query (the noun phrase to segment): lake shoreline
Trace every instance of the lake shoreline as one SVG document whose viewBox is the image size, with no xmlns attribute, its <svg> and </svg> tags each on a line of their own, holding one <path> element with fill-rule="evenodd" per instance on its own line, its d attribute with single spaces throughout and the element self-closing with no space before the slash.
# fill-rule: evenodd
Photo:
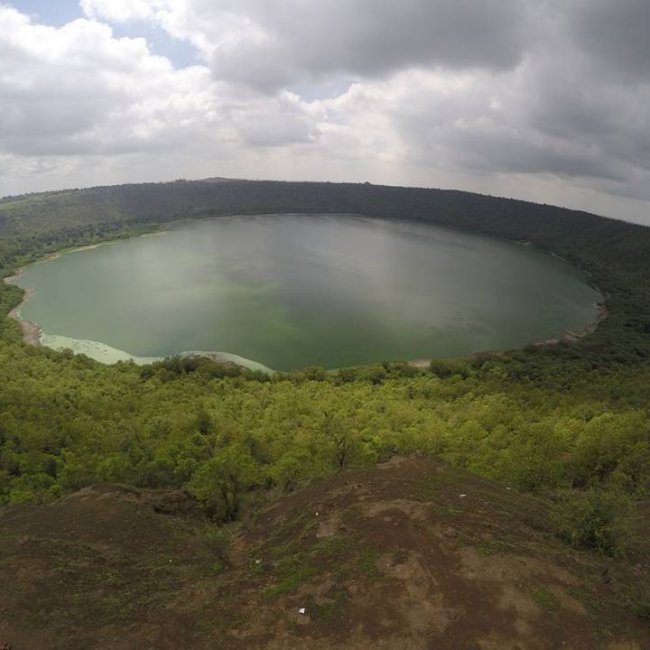
<svg viewBox="0 0 650 650">
<path fill-rule="evenodd" d="M 603 320 L 609 316 L 609 311 L 605 303 L 595 303 L 596 312 L 596 316 L 593 322 L 587 324 L 582 328 L 576 331 L 566 329 L 563 333 L 550 336 L 543 339 L 532 341 L 522 347 L 532 346 L 536 348 L 547 347 L 563 344 L 567 344 L 571 345 L 576 343 L 586 336 L 594 332 Z M 407 362 L 409 366 L 420 369 L 427 369 L 432 361 L 444 361 L 447 359 L 419 358 Z M 485 351 L 483 352 L 478 352 L 468 355 L 467 358 L 482 354 L 489 353 L 497 355 L 502 355 L 505 351 Z"/>
<path fill-rule="evenodd" d="M 566 329 L 562 334 L 558 334 L 539 340 L 531 342 L 530 345 L 537 347 L 542 347 L 556 345 L 564 343 L 570 344 L 574 344 L 584 337 L 594 332 L 602 321 L 609 316 L 609 311 L 605 303 L 596 303 L 596 316 L 594 321 L 586 325 L 579 330 L 575 331 Z"/>
<path fill-rule="evenodd" d="M 31 299 L 35 293 L 35 289 L 24 289 L 24 294 L 21 303 L 12 309 L 6 316 L 18 322 L 22 331 L 24 343 L 36 347 L 43 347 L 41 340 L 43 332 L 39 324 L 33 322 L 22 318 L 20 314 L 21 309 L 25 307 Z M 58 258 L 65 254 L 90 250 L 92 250 L 103 244 L 112 242 L 105 242 L 85 245 L 68 249 L 63 249 L 46 255 L 30 264 L 44 263 Z M 16 286 L 16 282 L 24 272 L 26 266 L 22 266 L 17 268 L 13 274 L 3 279 L 5 284 Z"/>
<path fill-rule="evenodd" d="M 23 334 L 23 342 L 34 347 L 42 347 L 41 338 L 42 331 L 39 325 L 33 322 L 21 318 L 20 311 L 29 301 L 35 293 L 35 289 L 26 289 L 24 293 L 21 303 L 12 309 L 7 316 L 18 322 Z M 4 282 L 9 285 L 13 285 L 23 272 L 21 267 L 16 274 L 4 278 Z"/>
</svg>

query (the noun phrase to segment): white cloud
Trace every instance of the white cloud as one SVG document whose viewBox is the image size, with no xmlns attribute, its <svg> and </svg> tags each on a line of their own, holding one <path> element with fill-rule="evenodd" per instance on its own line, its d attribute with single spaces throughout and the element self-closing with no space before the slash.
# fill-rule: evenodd
<svg viewBox="0 0 650 650">
<path fill-rule="evenodd" d="M 154 140 L 163 131 L 167 143 L 173 143 L 192 124 L 204 125 L 214 107 L 213 83 L 207 69 L 198 67 L 175 71 L 167 59 L 152 55 L 143 39 L 114 38 L 108 26 L 90 20 L 77 20 L 58 29 L 34 24 L 25 16 L 12 9 L 0 7 L 0 98 L 0 149 L 10 153 L 36 155 L 125 152 L 163 144 Z"/>
<path fill-rule="evenodd" d="M 215 147 L 220 142 L 238 140 L 252 144 L 278 145 L 314 140 L 315 128 L 307 106 L 288 92 L 272 98 L 239 93 L 215 82 L 204 65 L 175 70 L 167 59 L 151 54 L 144 39 L 115 38 L 107 25 L 89 20 L 78 20 L 59 29 L 34 24 L 25 16 L 10 8 L 0 8 L 0 32 L 5 35 L 0 41 L 0 151 L 16 155 L 48 156 L 53 155 L 112 154 L 192 147 L 194 141 L 208 139 Z"/>
<path fill-rule="evenodd" d="M 170 9 L 174 2 L 164 0 L 81 0 L 80 5 L 85 15 L 89 18 L 94 20 L 101 19 L 111 22 L 126 22 L 134 20 L 149 20 L 154 19 L 158 12 Z"/>
</svg>

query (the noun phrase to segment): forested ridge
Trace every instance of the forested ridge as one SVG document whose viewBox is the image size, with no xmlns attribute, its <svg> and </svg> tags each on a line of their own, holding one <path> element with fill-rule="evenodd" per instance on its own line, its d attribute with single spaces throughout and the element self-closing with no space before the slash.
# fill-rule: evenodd
<svg viewBox="0 0 650 650">
<path fill-rule="evenodd" d="M 647 388 L 650 374 L 650 228 L 550 206 L 460 192 L 350 184 L 231 181 L 216 180 L 118 186 L 10 197 L 0 201 L 0 259 L 5 277 L 22 264 L 57 249 L 150 231 L 176 220 L 245 213 L 353 213 L 382 218 L 418 220 L 528 243 L 558 254 L 587 271 L 605 297 L 609 315 L 594 332 L 574 343 L 476 355 L 467 359 L 433 362 L 427 371 L 396 362 L 333 372 L 312 368 L 271 377 L 200 359 L 172 359 L 142 368 L 122 363 L 107 368 L 86 358 L 23 346 L 18 325 L 4 316 L 21 301 L 21 290 L 3 283 L 0 292 L 0 502 L 47 500 L 68 491 L 105 480 L 151 487 L 182 486 L 202 502 L 213 517 L 224 522 L 238 516 L 242 503 L 267 490 L 291 490 L 304 480 L 349 466 L 373 463 L 396 452 L 425 451 L 520 490 L 552 497 L 555 502 L 557 532 L 573 543 L 595 547 L 609 553 L 624 552 L 626 523 L 636 501 L 650 497 L 650 426 Z"/>
</svg>

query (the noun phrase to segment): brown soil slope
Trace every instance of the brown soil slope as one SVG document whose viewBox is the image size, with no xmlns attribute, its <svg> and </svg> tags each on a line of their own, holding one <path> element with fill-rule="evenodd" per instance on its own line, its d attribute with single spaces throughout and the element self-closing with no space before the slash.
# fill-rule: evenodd
<svg viewBox="0 0 650 650">
<path fill-rule="evenodd" d="M 342 473 L 275 502 L 244 523 L 230 528 L 231 542 L 227 546 L 221 533 L 192 512 L 191 503 L 178 493 L 143 491 L 107 486 L 84 490 L 49 506 L 7 508 L 0 512 L 0 643 L 10 643 L 13 650 L 74 649 L 315 649 L 331 648 L 405 650 L 452 649 L 586 649 L 629 650 L 650 648 L 650 626 L 632 612 L 649 573 L 643 551 L 629 560 L 616 562 L 592 553 L 574 551 L 554 539 L 547 527 L 543 503 L 428 459 L 397 458 L 372 470 Z"/>
</svg>

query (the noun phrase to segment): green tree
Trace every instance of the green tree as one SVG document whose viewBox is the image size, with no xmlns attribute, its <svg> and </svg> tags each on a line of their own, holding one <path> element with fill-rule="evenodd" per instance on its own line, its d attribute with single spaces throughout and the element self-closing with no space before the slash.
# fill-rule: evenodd
<svg viewBox="0 0 650 650">
<path fill-rule="evenodd" d="M 217 457 L 211 459 L 199 467 L 194 473 L 187 486 L 190 493 L 203 504 L 211 516 L 218 521 L 226 522 L 235 520 L 239 514 L 243 494 L 248 489 L 258 480 L 259 472 L 248 450 L 235 444 L 221 451 Z"/>
</svg>

